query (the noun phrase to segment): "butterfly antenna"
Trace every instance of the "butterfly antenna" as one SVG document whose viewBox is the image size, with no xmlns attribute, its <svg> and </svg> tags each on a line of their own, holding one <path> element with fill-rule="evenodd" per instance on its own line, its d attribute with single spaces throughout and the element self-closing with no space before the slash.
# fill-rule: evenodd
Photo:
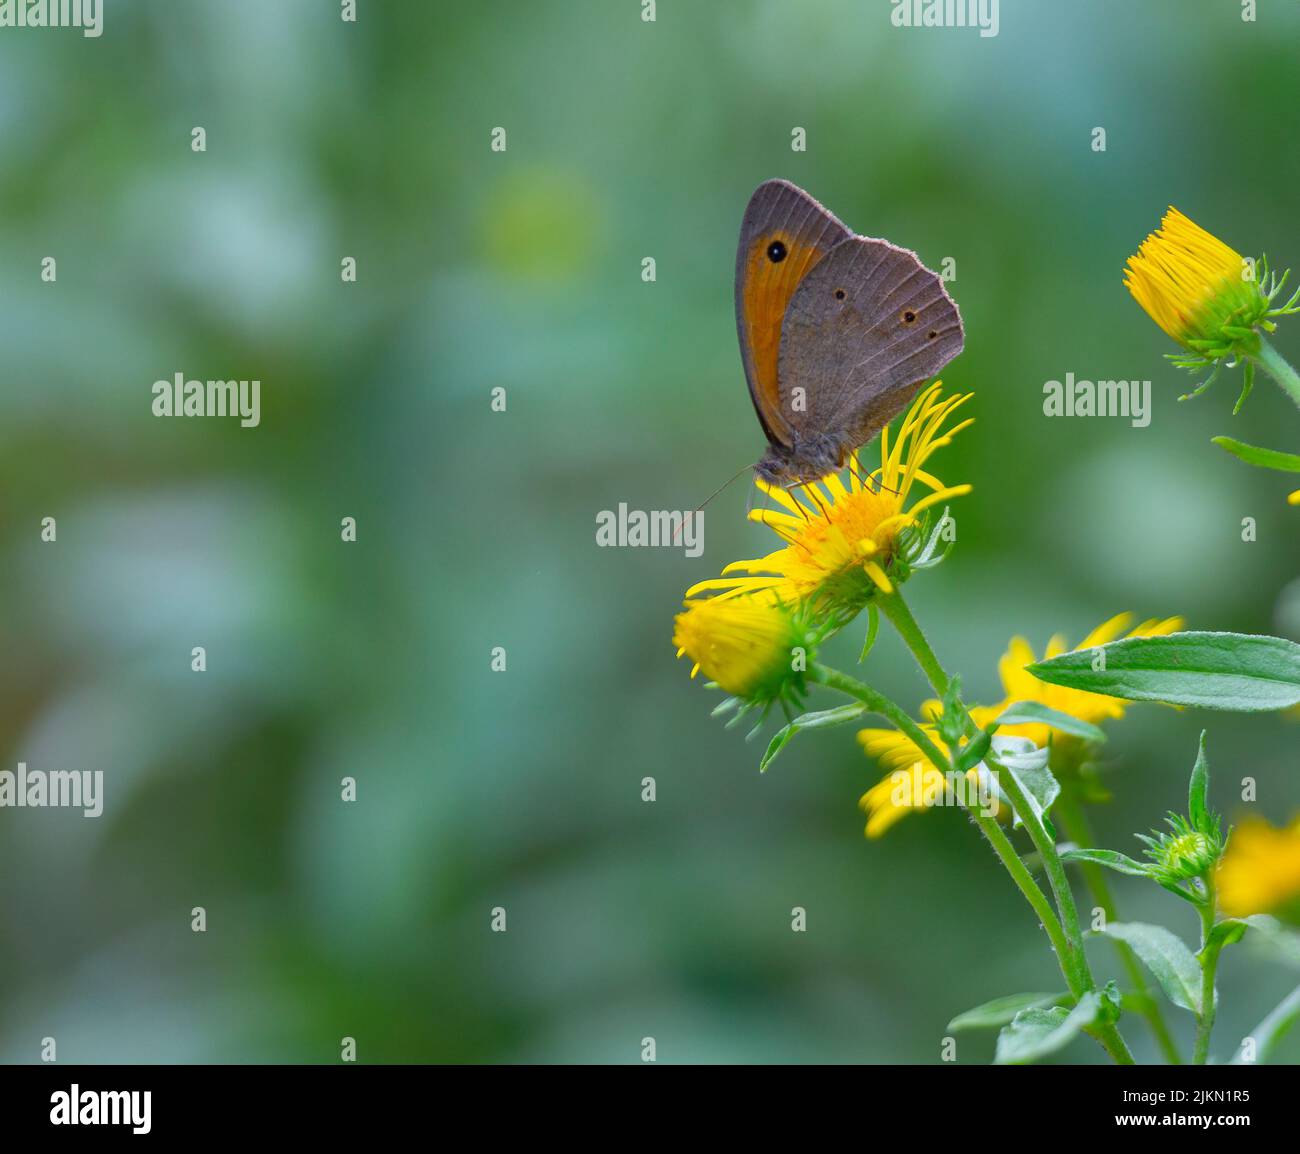
<svg viewBox="0 0 1300 1154">
<path fill-rule="evenodd" d="M 754 467 L 751 465 L 745 465 L 707 497 L 693 512 L 691 516 L 701 513 L 706 506 L 749 469 Z M 672 536 L 674 545 L 685 527 L 686 519 L 683 518 Z"/>
</svg>

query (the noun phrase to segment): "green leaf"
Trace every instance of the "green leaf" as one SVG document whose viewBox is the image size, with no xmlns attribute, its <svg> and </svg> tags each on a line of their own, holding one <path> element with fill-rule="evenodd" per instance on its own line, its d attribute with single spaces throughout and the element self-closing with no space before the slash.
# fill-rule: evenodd
<svg viewBox="0 0 1300 1154">
<path fill-rule="evenodd" d="M 944 561 L 954 546 L 956 539 L 955 534 L 944 535 L 945 526 L 948 522 L 949 509 L 946 505 L 942 514 L 935 523 L 932 530 L 928 530 L 930 512 L 926 513 L 926 525 L 922 527 L 922 531 L 928 531 L 929 535 L 924 546 L 914 556 L 908 555 L 908 562 L 913 570 L 922 570 L 934 567 Z"/>
<path fill-rule="evenodd" d="M 1047 1007 L 1067 997 L 1067 992 L 1054 993 L 1023 993 L 997 998 L 959 1014 L 948 1023 L 947 1030 L 953 1032 L 965 1029 L 992 1028 L 1008 1024 L 1023 1010 Z"/>
<path fill-rule="evenodd" d="M 1116 981 L 1111 979 L 1099 993 L 1100 1002 L 1096 1021 L 1114 1022 L 1119 1020 L 1123 1011 L 1123 996 Z"/>
<path fill-rule="evenodd" d="M 1300 456 L 1280 451 L 1258 448 L 1226 436 L 1212 437 L 1212 443 L 1216 444 L 1248 464 L 1270 469 L 1289 472 L 1300 472 Z"/>
<path fill-rule="evenodd" d="M 1252 1030 L 1232 1060 L 1232 1064 L 1247 1064 L 1251 1062 L 1266 1062 L 1272 1051 L 1284 1035 L 1300 1017 L 1300 987 L 1296 988 Z M 1247 1060 L 1247 1042 L 1253 1042 L 1253 1057 Z"/>
<path fill-rule="evenodd" d="M 868 628 L 863 647 L 858 660 L 859 665 L 863 662 L 871 651 L 876 640 L 879 628 L 879 611 L 874 601 L 870 601 L 867 606 L 868 618 Z"/>
<path fill-rule="evenodd" d="M 851 722 L 864 712 L 866 707 L 862 703 L 854 702 L 826 710 L 806 713 L 790 722 L 789 726 L 798 729 L 809 729 L 828 728 Z"/>
<path fill-rule="evenodd" d="M 1267 915 L 1251 915 L 1244 920 L 1252 931 L 1251 938 L 1251 946 L 1260 946 L 1270 959 L 1294 968 L 1300 968 L 1300 935 L 1284 927 L 1277 919 Z"/>
<path fill-rule="evenodd" d="M 1097 1019 L 1101 1006 L 1101 997 L 1095 992 L 1087 992 L 1071 1010 L 1061 1007 L 1046 1009 L 1035 1008 L 1023 1010 L 999 1033 L 995 1055 L 995 1064 L 1025 1064 L 1047 1056 L 1061 1049 Z"/>
<path fill-rule="evenodd" d="M 1202 833 L 1207 833 L 1210 823 L 1207 804 L 1208 780 L 1209 771 L 1206 756 L 1206 731 L 1202 730 L 1200 735 L 1198 753 L 1189 784 L 1188 817 L 1193 828 Z"/>
<path fill-rule="evenodd" d="M 996 760 L 1013 777 L 1026 795 L 1035 814 L 1050 836 L 1055 840 L 1055 831 L 1048 817 L 1050 808 L 1060 793 L 1060 784 L 1048 767 L 1046 756 L 1022 755 L 1009 754 L 999 749 Z M 1016 813 L 1012 828 L 1018 827 L 1022 822 L 1021 815 Z M 1034 754 L 1046 754 L 1046 750 L 1036 750 Z"/>
<path fill-rule="evenodd" d="M 1238 415 L 1242 408 L 1253 387 L 1255 367 L 1254 361 L 1247 358 L 1244 368 L 1242 389 L 1233 409 L 1233 416 Z"/>
<path fill-rule="evenodd" d="M 1091 649 L 1073 651 L 1027 667 L 1028 671 L 1045 682 L 1131 700 L 1153 700 L 1175 704 L 1244 712 L 1285 709 L 1300 703 L 1300 645 L 1281 638 L 1231 633 L 1185 632 L 1156 637 L 1130 637 Z"/>
<path fill-rule="evenodd" d="M 864 713 L 866 707 L 860 703 L 851 703 L 828 710 L 804 714 L 790 722 L 774 735 L 760 763 L 760 771 L 765 771 L 768 766 L 795 735 L 802 730 L 830 727 L 851 722 Z"/>
<path fill-rule="evenodd" d="M 1103 742 L 1107 739 L 1101 728 L 1034 701 L 1021 701 L 1009 705 L 997 719 L 997 725 L 1044 723 L 1059 731 L 1097 743 Z"/>
<path fill-rule="evenodd" d="M 954 675 L 950 680 L 942 699 L 942 712 L 935 721 L 936 729 L 941 741 L 950 749 L 957 748 L 966 732 L 966 713 L 960 697 L 960 676 Z"/>
<path fill-rule="evenodd" d="M 765 772 L 770 763 L 774 760 L 788 742 L 794 737 L 797 730 L 792 723 L 785 726 L 774 735 L 760 762 L 760 772 Z"/>
<path fill-rule="evenodd" d="M 1145 865 L 1117 851 L 1098 849 L 1076 848 L 1062 851 L 1060 856 L 1063 861 L 1072 862 L 1091 862 L 1131 876 L 1149 876 L 1149 870 Z"/>
<path fill-rule="evenodd" d="M 1235 943 L 1241 939 L 1249 927 L 1249 923 L 1243 920 L 1232 918 L 1227 918 L 1215 924 L 1208 935 L 1205 948 L 1213 947 L 1218 948 Z"/>
<path fill-rule="evenodd" d="M 1127 943 L 1157 980 L 1173 1004 L 1200 1015 L 1201 995 L 1201 969 L 1194 956 L 1182 940 L 1161 926 L 1139 923 L 1110 923 L 1101 932 L 1105 935 Z"/>
<path fill-rule="evenodd" d="M 961 748 L 954 761 L 953 768 L 960 773 L 964 773 L 975 766 L 984 759 L 992 745 L 992 733 L 988 730 L 980 730 L 969 743 Z"/>
</svg>

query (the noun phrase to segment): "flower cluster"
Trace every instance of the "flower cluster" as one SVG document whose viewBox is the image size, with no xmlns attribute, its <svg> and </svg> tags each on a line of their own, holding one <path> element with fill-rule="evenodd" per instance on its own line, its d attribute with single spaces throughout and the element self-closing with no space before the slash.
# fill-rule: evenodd
<svg viewBox="0 0 1300 1154">
<path fill-rule="evenodd" d="M 998 663 L 1002 700 L 990 705 L 969 704 L 911 612 L 899 588 L 916 572 L 943 561 L 956 534 L 945 503 L 972 491 L 968 484 L 947 485 L 931 472 L 931 457 L 971 422 L 953 418 L 970 395 L 944 396 L 938 382 L 922 390 L 895 428 L 881 431 L 878 467 L 853 454 L 842 471 L 785 489 L 756 478 L 765 505 L 748 515 L 777 534 L 779 547 L 689 587 L 672 636 L 678 653 L 729 695 L 713 712 L 741 715 L 780 704 L 789 720 L 769 741 L 762 769 L 801 731 L 879 719 L 890 728 L 861 728 L 857 740 L 885 775 L 860 798 L 869 839 L 879 837 L 910 812 L 942 804 L 962 807 L 1004 866 L 1047 934 L 1069 992 L 1048 1009 L 1039 994 L 988 1002 L 949 1024 L 1001 1024 L 995 1061 L 1024 1062 L 1051 1055 L 1080 1030 L 1091 1034 L 1117 1063 L 1134 1060 L 1115 1023 L 1122 1012 L 1141 1013 L 1168 1061 L 1183 1060 L 1140 968 L 1144 964 L 1173 1003 L 1197 1016 L 1193 1063 L 1208 1061 L 1219 953 L 1251 928 L 1275 923 L 1244 917 L 1258 913 L 1300 922 L 1300 819 L 1282 831 L 1253 818 L 1228 833 L 1209 801 L 1210 770 L 1205 732 L 1189 779 L 1186 812 L 1168 814 L 1164 828 L 1141 836 L 1142 859 L 1094 845 L 1082 803 L 1109 798 L 1101 779 L 1102 724 L 1123 717 L 1130 700 L 1249 711 L 1300 706 L 1300 645 L 1278 637 L 1183 631 L 1181 617 L 1142 621 L 1122 613 L 1099 625 L 1073 650 L 1061 636 L 1051 638 L 1040 659 L 1026 639 L 1014 636 Z M 1158 325 L 1182 346 L 1173 359 L 1181 368 L 1212 368 L 1205 390 L 1224 361 L 1245 362 L 1242 405 L 1258 362 L 1300 405 L 1300 377 L 1266 341 L 1277 317 L 1300 311 L 1300 292 L 1274 305 L 1286 279 L 1247 259 L 1173 209 L 1129 261 L 1125 284 Z M 865 611 L 870 618 L 860 664 L 872 647 L 882 617 L 894 629 L 939 699 L 924 703 L 918 719 L 875 687 L 817 661 L 819 646 Z M 1103 870 L 1152 881 L 1193 905 L 1201 921 L 1201 946 L 1194 956 L 1174 934 L 1117 917 Z M 1131 999 L 1093 977 L 1067 867 L 1078 867 L 1134 986 Z M 1300 458 L 1218 437 L 1215 441 L 1251 465 L 1300 472 Z M 838 707 L 792 716 L 813 683 L 849 698 Z M 1017 835 L 1028 837 L 1032 857 L 1014 844 Z"/>
<path fill-rule="evenodd" d="M 1015 636 L 997 664 L 1003 689 L 1003 700 L 995 706 L 971 706 L 969 715 L 981 730 L 1003 714 L 1013 703 L 1033 702 L 1092 725 L 1123 716 L 1128 703 L 1120 699 L 1049 684 L 1034 677 L 1025 668 L 1039 660 L 1026 638 Z M 860 806 L 867 813 L 866 836 L 877 838 L 914 808 L 906 799 L 932 796 L 928 790 L 896 791 L 900 773 L 919 774 L 925 780 L 938 774 L 912 739 L 895 729 L 870 728 L 861 730 L 858 735 L 865 752 L 885 770 L 885 777 L 861 797 Z M 1061 775 L 1078 764 L 1081 740 L 1042 721 L 1002 725 L 997 732 L 1002 736 L 1024 738 L 1039 748 L 1051 746 L 1057 755 L 1053 768 Z M 1165 635 L 1179 630 L 1184 622 L 1179 617 L 1147 620 L 1126 631 L 1133 616 L 1124 612 L 1097 626 L 1076 649 L 1088 650 L 1124 636 L 1145 637 Z M 922 705 L 922 732 L 951 756 L 938 731 L 943 715 L 943 703 L 933 699 Z M 1061 635 L 1050 638 L 1041 660 L 1046 660 L 1071 650 Z"/>
<path fill-rule="evenodd" d="M 751 706 L 798 700 L 815 644 L 856 617 L 877 595 L 890 593 L 914 572 L 941 560 L 942 523 L 932 526 L 929 514 L 944 502 L 970 492 L 970 485 L 946 486 L 926 468 L 932 455 L 972 421 L 949 422 L 971 394 L 943 397 L 937 381 L 918 395 L 892 438 L 887 427 L 880 435 L 880 465 L 864 472 L 860 454 L 850 458 L 846 471 L 787 490 L 755 478 L 757 490 L 779 507 L 754 509 L 748 517 L 772 529 L 784 544 L 764 557 L 734 562 L 718 578 L 702 581 L 687 590 L 684 610 L 676 618 L 674 640 L 679 656 L 686 656 L 716 684 Z"/>
</svg>

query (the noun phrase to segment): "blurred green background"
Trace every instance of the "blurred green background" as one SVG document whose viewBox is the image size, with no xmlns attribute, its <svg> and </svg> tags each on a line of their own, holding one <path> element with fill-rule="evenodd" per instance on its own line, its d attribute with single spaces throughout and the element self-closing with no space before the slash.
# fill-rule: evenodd
<svg viewBox="0 0 1300 1154">
<path fill-rule="evenodd" d="M 109 1 L 100 40 L 65 31 L 0 30 L 0 545 L 3 766 L 104 770 L 105 815 L 0 809 L 0 1060 L 32 1062 L 52 1035 L 61 1061 L 335 1061 L 347 1035 L 363 1061 L 635 1061 L 652 1035 L 661 1061 L 936 1061 L 947 1020 L 986 997 L 1061 984 L 1041 930 L 971 826 L 951 809 L 905 820 L 882 841 L 865 841 L 856 799 L 879 775 L 845 729 L 801 738 L 761 777 L 760 747 L 708 717 L 715 700 L 672 655 L 671 621 L 686 585 L 773 547 L 766 529 L 746 523 L 743 479 L 708 507 L 704 554 L 595 547 L 595 515 L 604 508 L 689 509 L 763 448 L 736 350 L 731 281 L 740 214 L 758 181 L 780 175 L 805 186 L 853 228 L 914 248 L 931 267 L 954 257 L 968 347 L 944 374 L 978 421 L 933 463 L 947 482 L 971 481 L 952 558 L 908 586 L 914 609 L 976 700 L 997 699 L 996 661 L 1012 634 L 1077 640 L 1111 613 L 1184 614 L 1193 627 L 1300 635 L 1299 510 L 1285 506 L 1286 477 L 1247 468 L 1208 443 L 1215 433 L 1293 450 L 1300 416 L 1266 378 L 1236 419 L 1231 382 L 1178 406 L 1189 381 L 1160 358 L 1172 347 L 1121 287 L 1122 264 L 1171 202 L 1242 251 L 1297 265 L 1296 4 L 1264 0 L 1251 24 L 1232 2 L 1058 5 L 1002 0 L 1000 34 L 892 28 L 886 0 L 662 0 L 647 24 L 639 0 L 363 1 L 351 26 L 334 0 Z M 1208 725 L 1217 803 L 1232 816 L 1241 777 L 1258 779 L 1258 811 L 1277 823 L 1300 807 L 1295 721 L 1137 707 L 1110 731 L 1112 804 L 1094 814 L 1104 844 L 1123 849 L 1182 800 L 1199 730 Z M 151 416 L 151 383 L 175 374 L 262 380 L 262 426 Z M 1042 417 L 1042 384 L 1065 375 L 1153 380 L 1153 423 Z M 1243 947 L 1225 954 L 1217 1051 L 1224 1055 L 1297 979 Z M 928 694 L 897 643 L 884 636 L 862 675 L 912 708 Z M 1194 918 L 1171 895 L 1118 878 L 1121 914 L 1195 934 Z M 962 1035 L 959 1060 L 987 1061 L 993 1038 Z M 836 639 L 829 660 L 852 665 L 859 628 Z M 1300 359 L 1300 324 L 1280 330 L 1282 353 Z M 208 673 L 190 672 L 193 645 L 208 647 Z M 341 517 L 358 518 L 358 542 L 339 541 Z M 359 282 L 340 283 L 342 257 L 357 258 Z M 58 518 L 57 544 L 39 542 L 44 516 Z M 791 907 L 808 909 L 808 932 L 790 932 Z M 1152 1056 L 1148 1035 L 1129 1024 L 1139 1059 Z M 489 932 L 495 906 L 508 910 L 508 933 Z M 1105 942 L 1094 967 L 1119 974 Z M 1082 1041 L 1065 1058 L 1102 1057 Z"/>
</svg>

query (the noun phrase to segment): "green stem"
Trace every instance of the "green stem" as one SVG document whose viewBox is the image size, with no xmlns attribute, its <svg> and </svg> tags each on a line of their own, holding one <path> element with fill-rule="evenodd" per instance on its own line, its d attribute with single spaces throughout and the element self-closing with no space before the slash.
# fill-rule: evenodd
<svg viewBox="0 0 1300 1154">
<path fill-rule="evenodd" d="M 999 785 L 1006 794 L 1040 855 L 1061 916 L 1063 926 L 1070 944 L 1075 964 L 1081 973 L 1087 970 L 1077 909 L 1064 867 L 1056 850 L 1055 843 L 1036 814 L 1030 801 L 1015 776 L 990 755 L 986 755 L 984 763 L 996 772 Z M 1087 988 L 1092 988 L 1092 980 L 1089 974 Z"/>
<path fill-rule="evenodd" d="M 940 772 L 946 775 L 952 768 L 948 760 L 914 720 L 900 707 L 882 694 L 848 675 L 815 663 L 810 670 L 811 679 L 859 700 L 872 712 L 887 719 L 911 740 Z M 1059 958 L 1063 958 L 1067 943 L 1055 911 L 996 820 L 976 808 L 966 808 L 1039 918 Z M 1085 990 L 1075 988 L 1067 973 L 1067 981 L 1076 997 Z"/>
<path fill-rule="evenodd" d="M 1141 1013 L 1146 1020 L 1166 1061 L 1174 1065 L 1182 1064 L 1182 1057 L 1164 1019 L 1160 1004 L 1152 992 L 1142 967 L 1130 946 L 1117 938 L 1111 938 L 1112 942 L 1124 968 L 1142 1004 Z M 1082 848 L 1094 848 L 1095 840 L 1090 823 L 1083 809 L 1068 788 L 1064 788 L 1053 809 L 1066 835 Z M 1085 884 L 1108 922 L 1118 920 L 1117 908 L 1104 869 L 1094 863 L 1080 863 Z"/>
<path fill-rule="evenodd" d="M 1202 947 L 1197 956 L 1202 970 L 1201 1009 L 1199 1017 L 1193 1057 L 1193 1064 L 1205 1064 L 1208 1058 L 1210 1037 L 1215 1018 L 1215 979 L 1218 958 L 1223 942 L 1223 937 L 1211 945 L 1210 939 L 1216 916 L 1216 896 L 1213 869 L 1202 876 L 1207 892 L 1201 908 L 1202 930 Z"/>
<path fill-rule="evenodd" d="M 950 680 L 897 588 L 891 595 L 877 597 L 877 603 L 880 609 L 900 634 L 920 666 L 928 681 L 941 696 L 947 691 Z"/>
<path fill-rule="evenodd" d="M 1298 406 L 1300 406 L 1300 375 L 1261 334 L 1259 338 L 1259 347 L 1254 356 L 1257 361 L 1276 381 Z"/>
<path fill-rule="evenodd" d="M 1065 939 L 1065 953 L 1058 953 L 1058 961 L 1076 997 L 1096 988 L 1084 951 L 1076 907 L 1066 874 L 1055 845 L 1014 776 L 989 755 L 983 761 L 995 775 L 1038 851 L 1056 902 Z M 944 699 L 949 694 L 950 680 L 899 591 L 877 598 L 879 607 L 902 637 L 936 692 Z M 1117 1063 L 1131 1064 L 1134 1060 L 1113 1022 L 1094 1026 L 1091 1032 Z M 965 719 L 968 732 L 973 736 L 978 729 L 968 711 Z"/>
<path fill-rule="evenodd" d="M 1079 980 L 1086 969 L 1077 911 L 1064 869 L 1052 841 L 1014 777 L 987 754 L 983 761 L 997 774 L 999 784 L 1011 802 L 1043 860 L 1044 868 L 1053 891 L 1069 946 L 1064 961 Z M 892 594 L 879 599 L 881 609 L 901 635 L 937 693 L 943 698 L 949 693 L 950 680 L 909 608 L 897 590 Z M 973 736 L 978 730 L 967 713 L 968 732 Z M 1090 979 L 1083 989 L 1093 989 Z"/>
</svg>

